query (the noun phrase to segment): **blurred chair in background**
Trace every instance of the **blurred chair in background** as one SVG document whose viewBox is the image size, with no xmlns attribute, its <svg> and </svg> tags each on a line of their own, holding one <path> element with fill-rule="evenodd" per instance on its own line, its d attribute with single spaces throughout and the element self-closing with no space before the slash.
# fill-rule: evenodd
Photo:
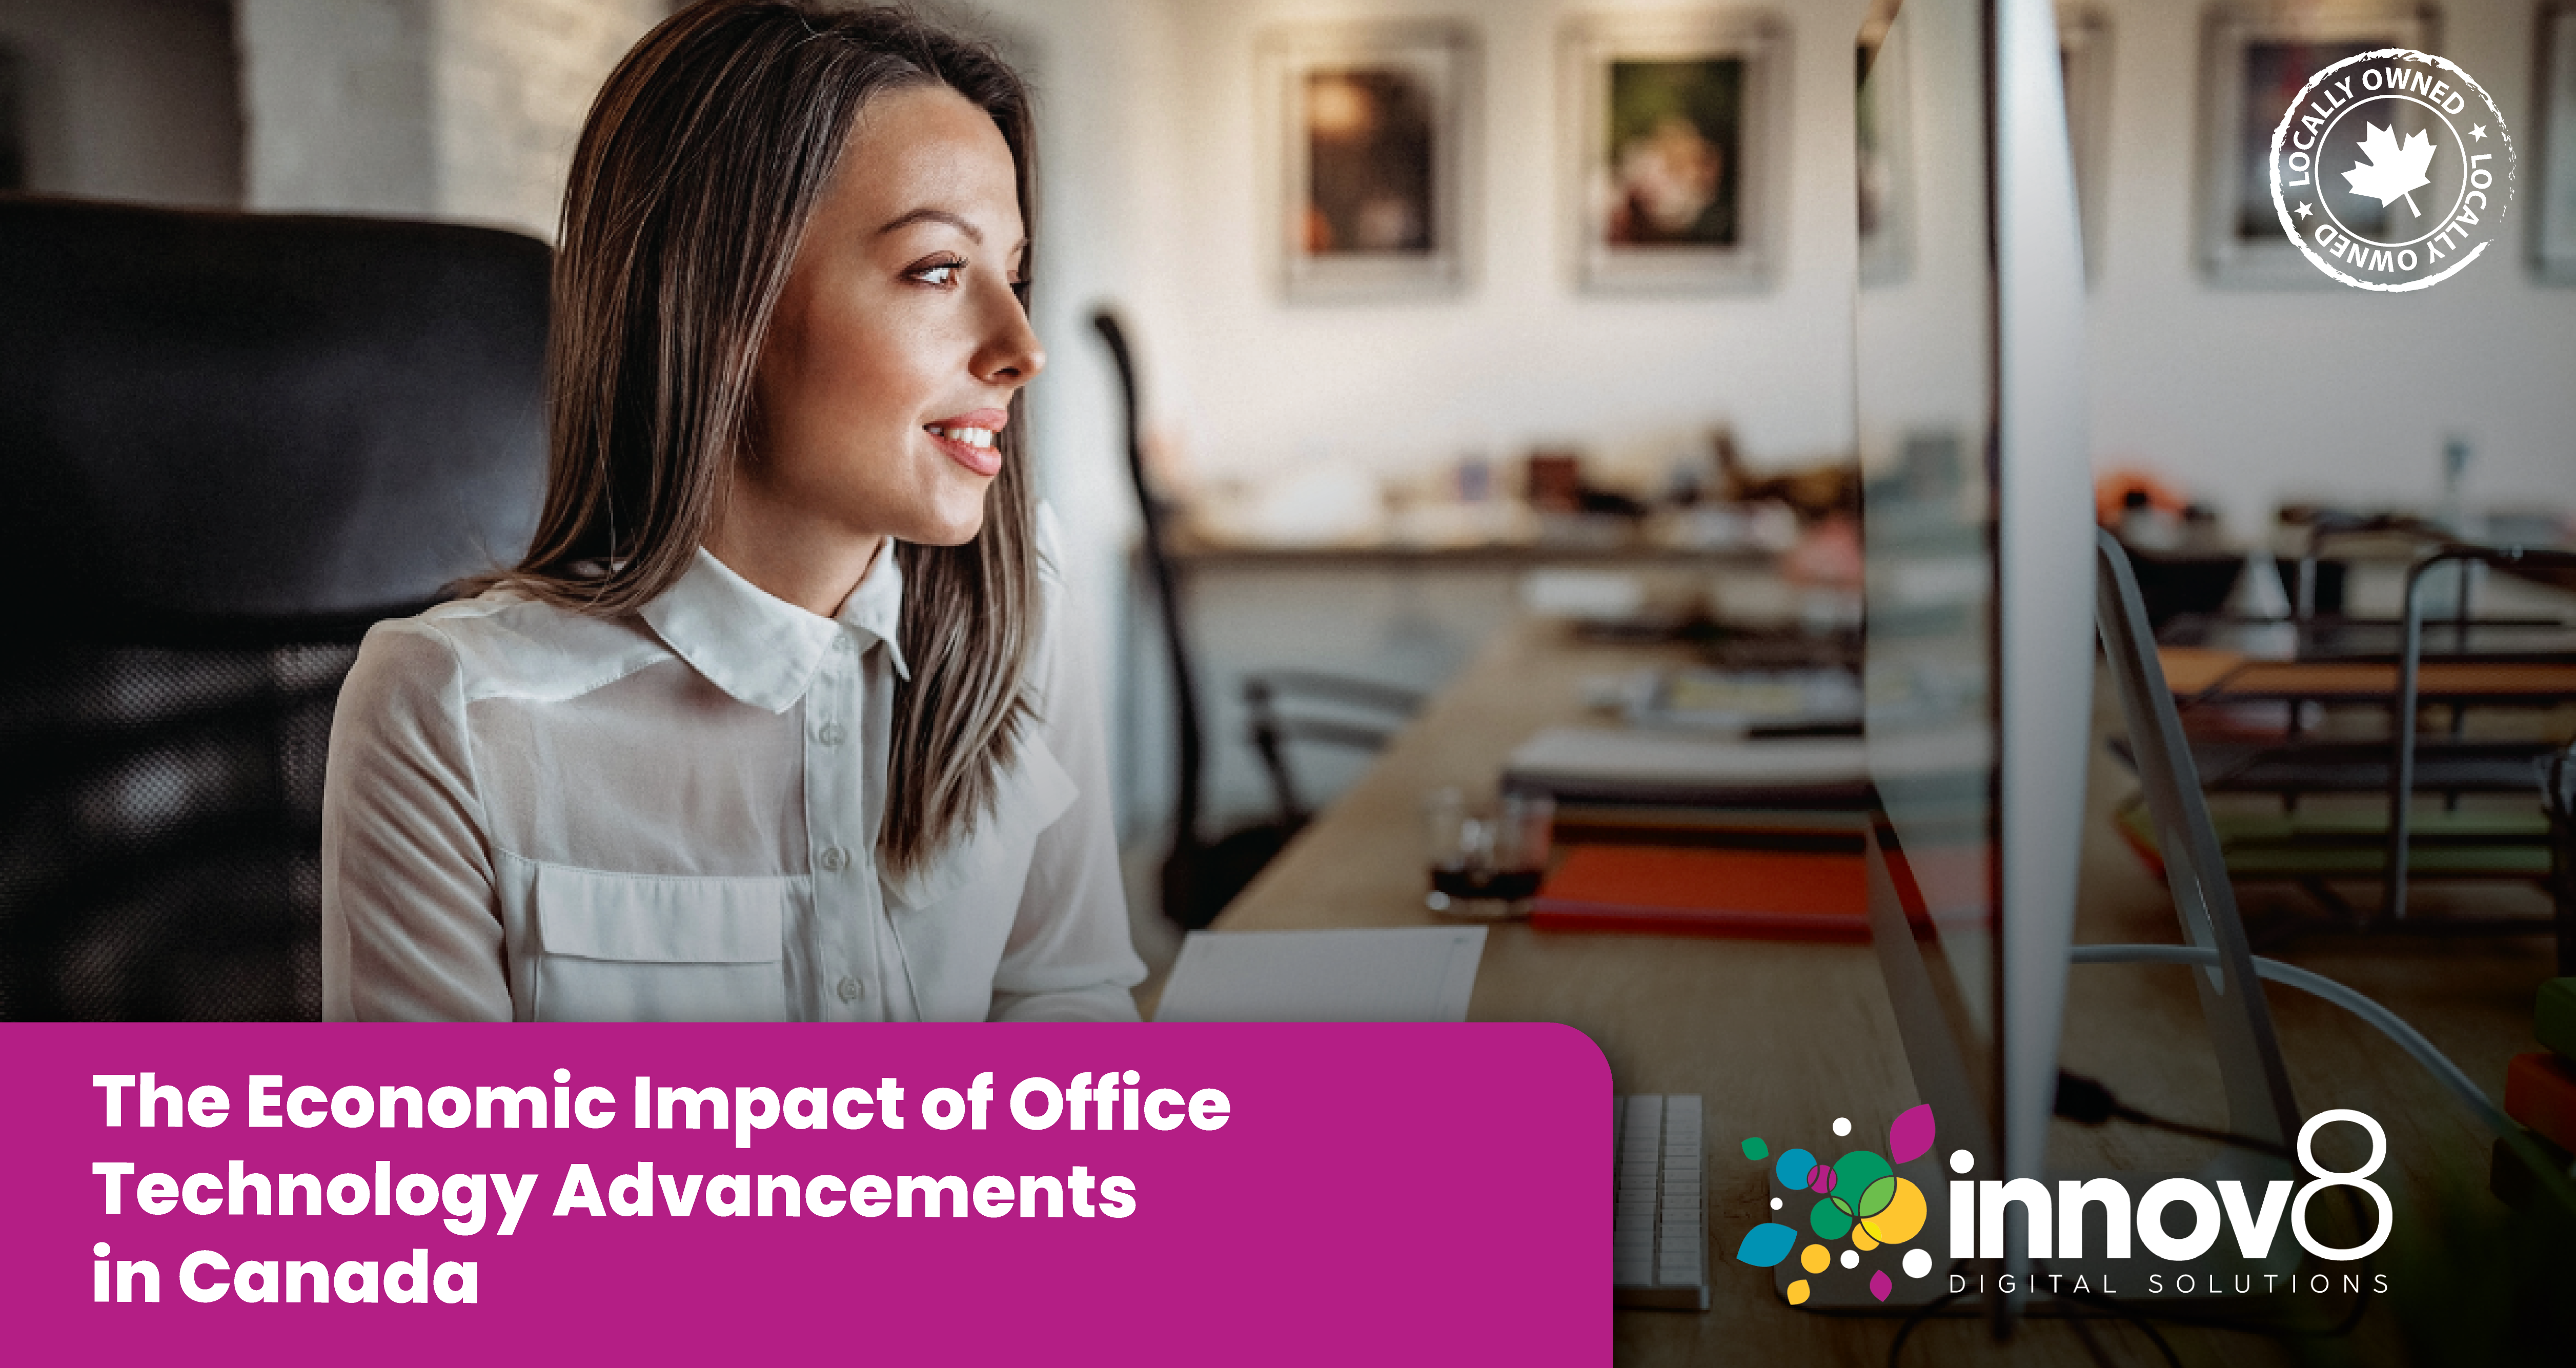
<svg viewBox="0 0 2576 1368">
<path fill-rule="evenodd" d="M 1251 741 L 1271 782 L 1279 824 L 1300 827 L 1311 814 L 1296 783 L 1289 746 L 1300 742 L 1371 753 L 1382 749 L 1399 726 L 1421 708 L 1425 698 L 1416 690 L 1300 669 L 1248 673 L 1242 681 Z"/>
<path fill-rule="evenodd" d="M 0 196 L 0 455 L 14 510 L 0 553 L 14 597 L 10 649 L 0 673 L 0 1016 L 11 1018 L 312 1018 L 319 1015 L 319 811 L 329 727 L 340 683 L 370 622 L 422 609 L 455 577 L 516 558 L 534 521 L 546 457 L 542 385 L 550 252 L 541 241 L 495 230 L 409 222 L 197 213 Z"/>
<path fill-rule="evenodd" d="M 1213 841 L 1203 840 L 1199 831 L 1205 756 L 1197 677 L 1170 547 L 1172 512 L 1154 492 L 1144 464 L 1142 415 L 1136 366 L 1126 332 L 1115 312 L 1103 307 L 1091 320 L 1111 355 L 1120 381 L 1128 466 L 1138 497 L 1143 530 L 1141 550 L 1153 585 L 1173 682 L 1178 768 L 1176 779 L 1172 846 L 1160 870 L 1159 891 L 1163 915 L 1187 930 L 1206 927 L 1285 845 L 1306 820 L 1281 748 L 1288 740 L 1310 740 L 1374 750 L 1383 743 L 1391 729 L 1320 716 L 1286 717 L 1276 703 L 1292 691 L 1401 717 L 1419 705 L 1419 695 L 1389 686 L 1306 671 L 1275 671 L 1246 678 L 1245 695 L 1252 712 L 1253 741 L 1271 775 L 1279 806 L 1277 818 L 1240 827 Z"/>
</svg>

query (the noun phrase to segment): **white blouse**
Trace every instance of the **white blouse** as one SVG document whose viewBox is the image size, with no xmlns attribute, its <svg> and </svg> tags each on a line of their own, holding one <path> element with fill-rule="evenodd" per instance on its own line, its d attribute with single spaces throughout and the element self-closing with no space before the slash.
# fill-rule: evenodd
<svg viewBox="0 0 2576 1368">
<path fill-rule="evenodd" d="M 1137 1019 L 1128 989 L 1144 976 L 1131 946 L 1113 832 L 1100 693 L 1082 634 L 1064 629 L 1065 592 L 1053 569 L 1052 521 L 1041 515 L 1043 626 L 1032 664 L 1035 713 L 991 810 L 904 880 L 881 875 L 876 861 L 896 676 L 909 676 L 897 642 L 904 583 L 892 553 L 882 553 L 832 620 L 768 596 L 701 548 L 684 577 L 631 620 L 593 619 L 501 590 L 373 627 L 342 690 L 331 736 L 322 827 L 323 1008 L 327 1019 L 713 1020 Z"/>
</svg>

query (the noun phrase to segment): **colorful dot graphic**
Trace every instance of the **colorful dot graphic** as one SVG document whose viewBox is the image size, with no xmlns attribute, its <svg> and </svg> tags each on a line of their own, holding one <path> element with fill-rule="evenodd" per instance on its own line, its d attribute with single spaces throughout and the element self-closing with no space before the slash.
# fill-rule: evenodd
<svg viewBox="0 0 2576 1368">
<path fill-rule="evenodd" d="M 1915 1240 L 1928 1222 L 1928 1200 L 1916 1184 L 1893 1170 L 1932 1151 L 1938 1134 L 1931 1106 L 1918 1105 L 1899 1114 L 1889 1126 L 1884 1152 L 1855 1148 L 1829 1164 L 1805 1148 L 1791 1147 L 1772 1160 L 1769 1143 L 1761 1137 L 1744 1138 L 1740 1148 L 1749 1162 L 1770 1162 L 1771 1174 L 1783 1188 L 1815 1194 L 1817 1200 L 1806 1210 L 1805 1227 L 1814 1238 L 1800 1249 L 1801 1231 L 1780 1221 L 1763 1222 L 1747 1232 L 1737 1249 L 1737 1261 L 1761 1268 L 1777 1267 L 1795 1252 L 1802 1271 L 1820 1276 L 1838 1263 L 1845 1270 L 1859 1270 L 1865 1257 Z M 1926 1249 L 1905 1250 L 1896 1263 L 1909 1280 L 1930 1274 L 1933 1259 Z M 1867 1284 L 1872 1296 L 1883 1303 L 1893 1294 L 1894 1282 L 1884 1266 L 1872 1270 Z M 1789 1305 L 1802 1305 L 1815 1294 L 1808 1280 L 1800 1277 L 1783 1289 Z M 1838 1117 L 1831 1128 L 1838 1137 L 1851 1135 L 1853 1124 L 1849 1117 Z M 1838 1256 L 1830 1245 L 1848 1240 Z M 1773 1197 L 1770 1208 L 1778 1212 L 1784 1203 Z"/>
</svg>

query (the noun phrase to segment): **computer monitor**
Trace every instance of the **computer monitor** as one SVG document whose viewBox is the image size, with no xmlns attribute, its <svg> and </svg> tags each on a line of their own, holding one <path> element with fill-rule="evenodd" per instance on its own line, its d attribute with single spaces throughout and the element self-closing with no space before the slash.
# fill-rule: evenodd
<svg viewBox="0 0 2576 1368">
<path fill-rule="evenodd" d="M 1942 1116 L 1942 1149 L 1971 1148 L 1978 1178 L 2043 1175 L 2069 961 L 2092 698 L 2095 564 L 2084 406 L 2083 270 L 2054 11 L 2050 0 L 1883 0 L 1863 32 L 1858 113 L 1860 276 L 1855 309 L 1856 435 L 1864 485 L 1867 751 L 1882 810 L 1877 877 L 1895 892 L 1918 929 L 1878 937 L 1918 1085 Z"/>
</svg>

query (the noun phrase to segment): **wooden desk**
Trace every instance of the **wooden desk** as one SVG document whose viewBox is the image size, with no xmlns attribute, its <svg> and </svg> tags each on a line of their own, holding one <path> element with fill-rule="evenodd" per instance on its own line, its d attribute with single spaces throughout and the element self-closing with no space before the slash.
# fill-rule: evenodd
<svg viewBox="0 0 2576 1368">
<path fill-rule="evenodd" d="M 2388 663 L 2252 661 L 2237 653 L 2190 647 L 2165 647 L 2158 655 L 2168 685 L 2183 703 L 2302 702 L 2388 704 L 2399 689 L 2399 666 Z M 2553 705 L 2576 697 L 2576 665 L 2560 662 L 2448 662 L 2435 659 L 2421 665 L 2417 694 L 2422 703 Z"/>
<path fill-rule="evenodd" d="M 1831 1144 L 1834 1117 L 1885 1118 L 1918 1100 L 1870 947 L 1635 935 L 1540 934 L 1511 924 L 1493 928 L 1470 1008 L 1474 1020 L 1556 1020 L 1583 1030 L 1604 1050 L 1619 1091 L 1703 1094 L 1709 1120 L 1713 1309 L 1702 1315 L 1624 1310 L 1615 1319 L 1619 1363 L 1883 1363 L 1896 1319 L 1800 1313 L 1774 1300 L 1770 1274 L 1732 1261 L 1735 1239 L 1769 1215 L 1760 1168 L 1735 1154 L 1736 1140 L 1762 1134 L 1775 1146 Z M 1682 658 L 1665 648 L 1575 646 L 1553 625 L 1521 622 L 1497 635 L 1458 680 L 1217 921 L 1222 931 L 1426 925 L 1421 796 L 1438 785 L 1492 786 L 1510 747 L 1536 729 L 1578 714 L 1581 677 Z M 2393 1152 L 2380 1177 L 2398 1203 L 2399 1234 L 2435 1248 L 2433 1192 L 2442 1181 L 2482 1188 L 2488 1142 L 2420 1070 L 2367 1026 L 2303 996 L 2273 987 L 2270 996 L 2304 1107 L 2357 1106 L 2383 1121 Z M 2506 1057 L 2528 1045 L 2533 995 L 2547 971 L 2545 940 L 2408 944 L 2403 960 L 2383 946 L 2345 948 L 2326 940 L 2278 953 L 2351 983 L 2406 1016 L 2499 1096 Z M 2107 966 L 2074 968 L 2063 1058 L 2147 1111 L 2210 1124 L 2224 1120 L 2223 1102 L 2186 970 Z M 2092 765 L 2078 942 L 2178 940 L 2171 902 L 2114 834 L 2107 815 L 2128 781 L 2113 764 Z M 2201 1143 L 2128 1127 L 2089 1131 L 2061 1121 L 2051 1143 L 2056 1164 L 2184 1169 L 2209 1157 Z M 2293 1363 L 2297 1355 L 2280 1341 L 2175 1326 L 2164 1331 L 2188 1362 Z M 1921 1328 L 1906 1349 L 1907 1362 L 1954 1363 L 1990 1349 L 1977 1322 L 1951 1319 Z M 2014 1345 L 2010 1362 L 2092 1363 L 2066 1324 L 2035 1321 Z M 2398 1323 L 2384 1298 L 2369 1311 L 2351 1345 L 2357 1363 L 2402 1362 Z M 2110 1324 L 2092 1329 L 2118 1363 L 2159 1361 L 2136 1330 Z"/>
</svg>

